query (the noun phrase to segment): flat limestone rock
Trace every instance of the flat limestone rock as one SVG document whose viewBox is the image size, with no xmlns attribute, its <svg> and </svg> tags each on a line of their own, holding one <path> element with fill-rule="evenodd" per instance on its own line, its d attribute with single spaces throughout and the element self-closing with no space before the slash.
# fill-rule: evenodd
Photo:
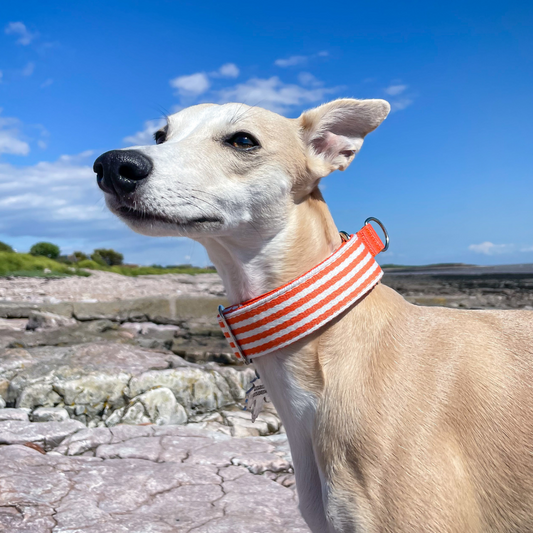
<svg viewBox="0 0 533 533">
<path fill-rule="evenodd" d="M 0 445 L 9 445 L 31 443 L 35 443 L 48 450 L 52 449 L 58 445 L 68 436 L 85 427 L 81 422 L 71 419 L 61 422 L 52 422 L 32 423 L 16 420 L 12 420 L 0 422 Z"/>
<path fill-rule="evenodd" d="M 66 412 L 72 418 L 91 426 L 104 425 L 112 426 L 121 423 L 185 424 L 190 417 L 232 407 L 243 400 L 245 391 L 254 374 L 250 367 L 225 367 L 212 363 L 201 365 L 189 362 L 169 351 L 144 348 L 129 344 L 102 341 L 78 344 L 71 346 L 42 346 L 31 348 L 11 348 L 0 351 L 0 395 L 2 406 L 17 407 L 33 413 L 41 409 L 60 409 L 61 411 L 45 411 L 35 414 L 34 421 L 55 420 Z M 246 428 L 247 422 L 226 425 L 238 428 L 233 432 L 240 436 L 273 433 L 276 429 Z"/>
<path fill-rule="evenodd" d="M 0 422 L 11 421 L 20 421 L 25 422 L 29 421 L 29 418 L 27 410 L 22 409 L 8 408 L 3 408 L 0 412 Z M 5 402 L 3 406 L 5 407 Z"/>
<path fill-rule="evenodd" d="M 186 426 L 118 426 L 111 428 L 96 428 L 74 427 L 71 422 L 41 423 L 17 422 L 19 436 L 40 436 L 41 442 L 49 442 L 46 454 L 37 447 L 27 447 L 15 439 L 0 448 L 0 530 L 16 533 L 169 533 L 194 531 L 200 533 L 238 532 L 247 533 L 310 533 L 297 509 L 297 496 L 289 481 L 293 477 L 286 436 L 237 438 Z M 64 434 L 62 442 L 56 443 L 57 438 L 47 439 L 41 431 L 43 427 L 52 435 Z"/>
<path fill-rule="evenodd" d="M 46 407 L 41 407 L 34 410 L 32 414 L 32 422 L 60 422 L 65 421 L 69 419 L 69 414 L 67 410 L 62 408 Z"/>
</svg>

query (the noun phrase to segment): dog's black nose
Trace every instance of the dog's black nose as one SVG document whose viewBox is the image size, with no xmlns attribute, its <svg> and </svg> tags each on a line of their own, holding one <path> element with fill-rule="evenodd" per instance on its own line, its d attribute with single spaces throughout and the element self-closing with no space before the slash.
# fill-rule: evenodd
<svg viewBox="0 0 533 533">
<path fill-rule="evenodd" d="M 153 167 L 152 161 L 146 156 L 135 150 L 113 150 L 103 154 L 96 159 L 93 166 L 93 170 L 97 175 L 97 182 L 100 188 L 104 191 L 112 194 L 131 193 L 140 181 L 148 177 Z"/>
</svg>

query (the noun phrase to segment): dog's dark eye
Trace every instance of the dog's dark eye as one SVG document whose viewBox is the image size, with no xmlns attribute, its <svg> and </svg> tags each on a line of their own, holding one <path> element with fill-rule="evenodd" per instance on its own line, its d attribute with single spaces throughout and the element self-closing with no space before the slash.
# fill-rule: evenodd
<svg viewBox="0 0 533 533">
<path fill-rule="evenodd" d="M 235 148 L 246 151 L 254 149 L 260 147 L 259 142 L 251 134 L 244 132 L 237 132 L 227 139 L 226 142 Z"/>
<path fill-rule="evenodd" d="M 164 142 L 166 139 L 166 133 L 163 131 L 157 131 L 154 135 L 154 137 L 156 144 L 160 144 Z"/>
</svg>

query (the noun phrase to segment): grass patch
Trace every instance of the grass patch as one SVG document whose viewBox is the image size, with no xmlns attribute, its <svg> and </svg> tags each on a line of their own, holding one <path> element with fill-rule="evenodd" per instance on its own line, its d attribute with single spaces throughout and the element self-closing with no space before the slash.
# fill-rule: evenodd
<svg viewBox="0 0 533 533">
<path fill-rule="evenodd" d="M 91 260 L 84 260 L 77 264 L 78 268 L 85 268 L 95 270 L 105 271 L 133 277 L 145 275 L 178 274 L 189 274 L 212 273 L 216 272 L 213 268 L 208 269 L 189 266 L 164 267 L 154 266 L 132 266 L 128 265 L 112 266 L 103 266 Z"/>
<path fill-rule="evenodd" d="M 19 270 L 15 271 L 10 271 L 4 274 L 0 274 L 1 276 L 10 277 L 29 277 L 52 278 L 56 278 L 69 277 L 74 275 L 84 277 L 88 277 L 92 274 L 83 270 L 77 270 L 73 272 L 65 273 L 52 271 L 50 272 L 45 272 L 41 270 Z"/>
<path fill-rule="evenodd" d="M 145 275 L 213 273 L 215 269 L 204 269 L 186 265 L 166 268 L 158 266 L 131 266 L 127 265 L 113 266 L 103 266 L 91 260 L 84 260 L 77 263 L 67 264 L 44 257 L 12 252 L 0 252 L 0 277 L 12 276 L 17 277 L 42 277 L 53 278 L 71 276 L 90 276 L 90 272 L 84 269 L 112 272 L 122 275 L 134 277 Z"/>
<path fill-rule="evenodd" d="M 0 252 L 0 276 L 35 277 L 60 277 L 76 275 L 81 276 L 86 276 L 90 274 L 77 268 L 63 264 L 48 258 L 40 256 L 33 256 L 29 254 L 24 254 L 12 252 Z"/>
</svg>

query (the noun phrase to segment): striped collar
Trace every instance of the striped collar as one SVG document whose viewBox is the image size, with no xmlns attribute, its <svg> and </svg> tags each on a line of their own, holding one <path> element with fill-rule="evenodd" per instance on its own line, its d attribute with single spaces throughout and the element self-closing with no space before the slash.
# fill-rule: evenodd
<svg viewBox="0 0 533 533">
<path fill-rule="evenodd" d="M 325 325 L 356 302 L 379 282 L 383 273 L 374 256 L 386 249 L 372 226 L 367 223 L 360 231 L 350 236 L 342 232 L 343 243 L 331 256 L 298 278 L 272 291 L 246 302 L 226 308 L 220 306 L 217 317 L 220 326 L 236 357 L 248 363 L 254 358 L 264 355 L 289 345 Z"/>
</svg>

